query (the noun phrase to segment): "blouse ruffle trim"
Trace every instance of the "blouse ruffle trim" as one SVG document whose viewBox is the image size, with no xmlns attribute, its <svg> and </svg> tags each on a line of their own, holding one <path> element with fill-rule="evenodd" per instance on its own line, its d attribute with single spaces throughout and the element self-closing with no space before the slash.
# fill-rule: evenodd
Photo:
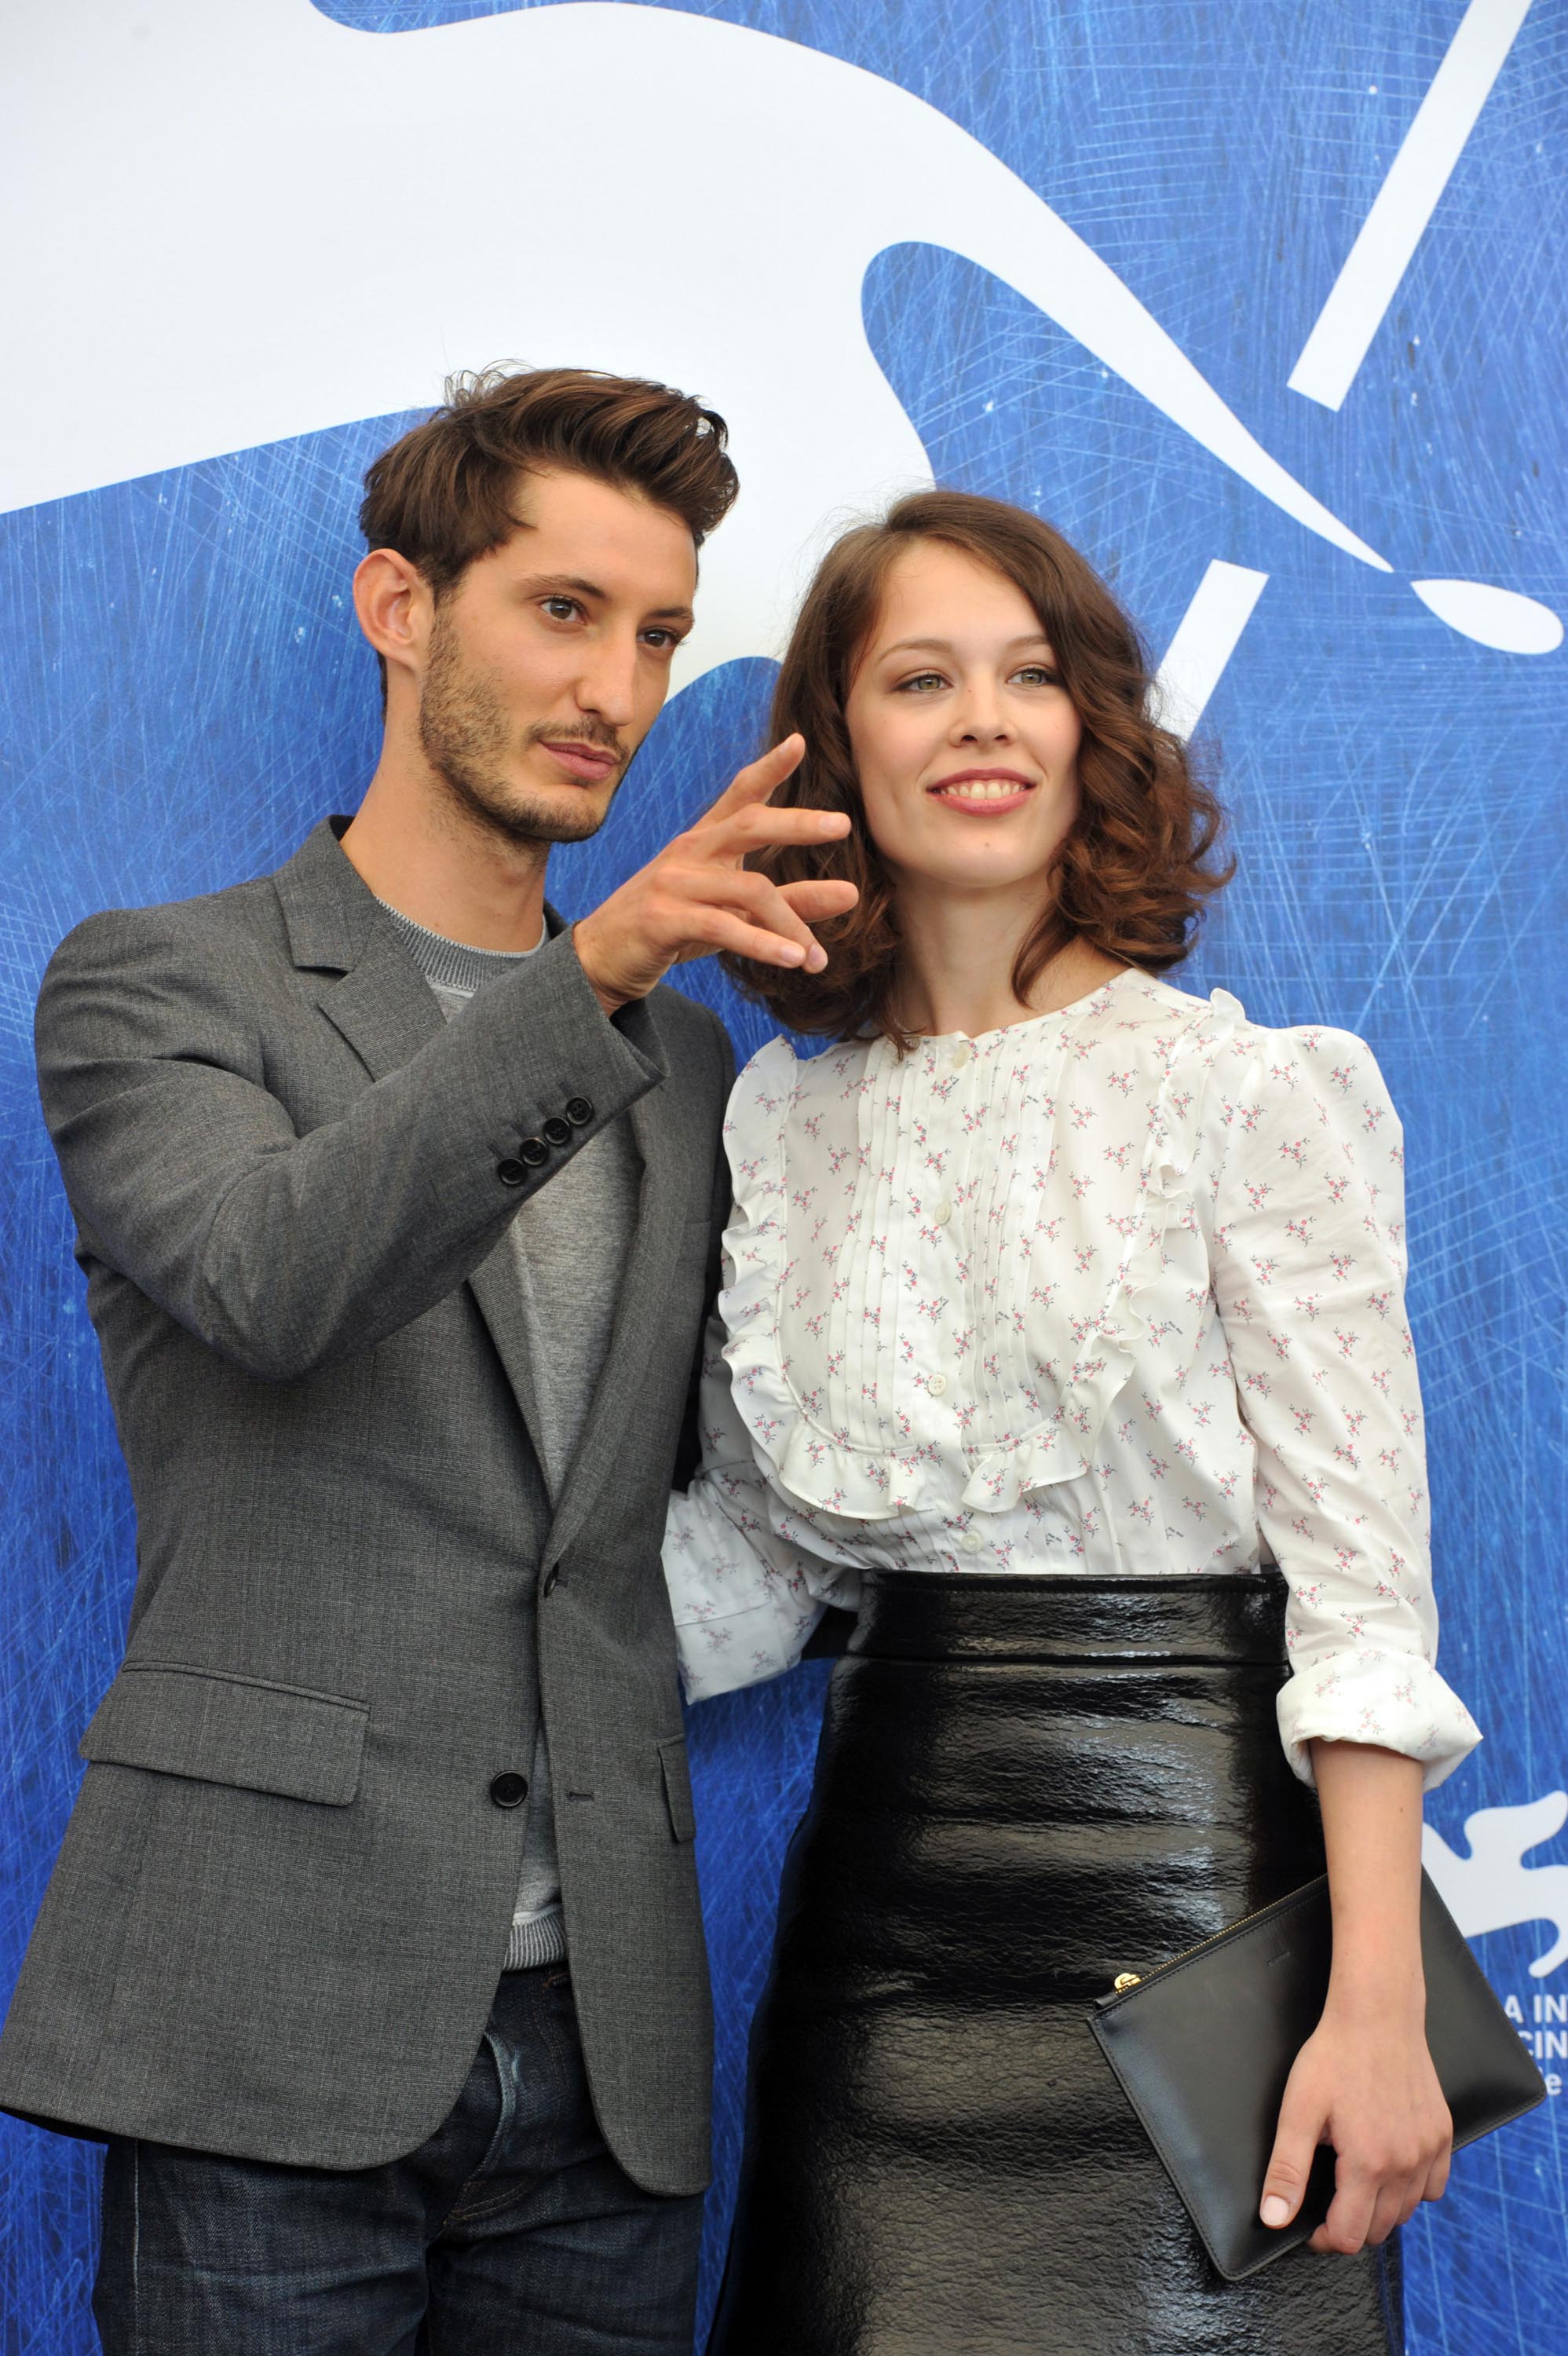
<svg viewBox="0 0 1568 2356">
<path fill-rule="evenodd" d="M 719 1297 L 736 1407 L 775 1484 L 808 1508 L 848 1519 L 876 1520 L 920 1512 L 1008 1513 L 1028 1494 L 1078 1479 L 1087 1472 L 1111 1407 L 1134 1372 L 1136 1348 L 1147 1332 L 1147 1296 L 1159 1286 L 1170 1220 L 1192 1210 L 1189 1176 L 1199 1141 L 1204 1088 L 1182 1053 L 1196 1032 L 1217 1022 L 1216 1039 L 1246 1026 L 1245 1012 L 1230 993 L 1220 991 L 1177 1024 L 1151 1122 L 1141 1171 L 1140 1217 L 1050 1418 L 1012 1440 L 972 1451 L 966 1481 L 957 1492 L 932 1448 L 905 1452 L 866 1447 L 815 1420 L 793 1387 L 782 1344 L 778 1312 L 787 1254 L 787 1195 L 784 1174 L 784 1131 L 798 1089 L 800 1066 L 786 1039 L 774 1038 L 752 1059 L 736 1087 L 750 1083 L 745 1111 L 726 1124 L 736 1204 L 724 1240 L 729 1279 Z"/>
</svg>

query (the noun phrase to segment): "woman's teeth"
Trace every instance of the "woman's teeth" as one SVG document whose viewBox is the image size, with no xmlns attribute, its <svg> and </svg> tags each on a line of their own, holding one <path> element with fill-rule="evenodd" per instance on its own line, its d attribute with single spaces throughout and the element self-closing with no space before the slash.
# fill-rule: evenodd
<svg viewBox="0 0 1568 2356">
<path fill-rule="evenodd" d="M 966 800 L 1001 799 L 1029 789 L 1017 780 L 967 780 L 937 788 L 939 798 L 960 798 Z"/>
</svg>

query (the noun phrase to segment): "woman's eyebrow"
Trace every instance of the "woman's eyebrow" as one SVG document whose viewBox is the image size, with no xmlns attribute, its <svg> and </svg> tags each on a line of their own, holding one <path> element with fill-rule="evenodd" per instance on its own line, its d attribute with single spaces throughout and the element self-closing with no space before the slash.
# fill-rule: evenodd
<svg viewBox="0 0 1568 2356">
<path fill-rule="evenodd" d="M 927 638 L 908 638 L 895 642 L 879 651 L 878 659 L 903 651 L 927 651 L 952 652 L 955 642 L 933 637 Z M 1051 643 L 1045 633 L 1038 631 L 1024 635 L 1008 642 L 1004 651 L 1010 652 L 1024 646 L 1042 646 L 1050 649 Z"/>
</svg>

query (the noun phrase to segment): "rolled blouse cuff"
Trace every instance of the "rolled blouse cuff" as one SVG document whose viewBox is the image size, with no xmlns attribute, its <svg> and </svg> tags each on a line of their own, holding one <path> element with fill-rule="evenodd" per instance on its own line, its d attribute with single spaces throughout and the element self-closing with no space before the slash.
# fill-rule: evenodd
<svg viewBox="0 0 1568 2356">
<path fill-rule="evenodd" d="M 1308 1786 L 1315 1783 L 1309 1745 L 1315 1739 L 1377 1745 L 1419 1761 L 1424 1769 L 1424 1789 L 1432 1790 L 1446 1779 L 1482 1739 L 1464 1705 L 1430 1664 L 1405 1653 L 1382 1651 L 1368 1646 L 1342 1652 L 1311 1662 L 1290 1677 L 1276 1699 L 1279 1730 L 1292 1770 Z"/>
<path fill-rule="evenodd" d="M 796 1664 L 820 1610 L 820 1606 L 793 1632 L 785 1633 L 774 1610 L 763 1603 L 724 1616 L 706 1617 L 676 1623 L 681 1687 L 687 1702 L 697 1703 L 780 1675 Z"/>
</svg>

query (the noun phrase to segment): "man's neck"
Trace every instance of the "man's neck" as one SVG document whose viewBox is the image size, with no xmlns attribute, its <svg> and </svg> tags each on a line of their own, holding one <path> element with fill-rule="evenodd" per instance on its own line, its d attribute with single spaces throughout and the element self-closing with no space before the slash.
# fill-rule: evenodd
<svg viewBox="0 0 1568 2356">
<path fill-rule="evenodd" d="M 468 814 L 393 755 L 389 746 L 384 752 L 359 810 L 341 838 L 342 849 L 372 893 L 386 904 L 442 937 L 486 950 L 525 952 L 538 946 L 542 929 L 548 846 L 514 844 Z"/>
</svg>

